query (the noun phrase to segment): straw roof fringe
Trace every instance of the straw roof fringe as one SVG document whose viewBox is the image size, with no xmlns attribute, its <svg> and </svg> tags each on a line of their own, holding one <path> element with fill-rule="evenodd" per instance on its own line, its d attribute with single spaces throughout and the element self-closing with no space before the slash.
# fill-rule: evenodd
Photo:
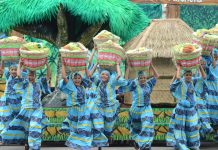
<svg viewBox="0 0 218 150">
<path fill-rule="evenodd" d="M 83 22 L 88 24 L 93 25 L 100 23 L 109 22 L 110 30 L 115 34 L 119 36 L 125 41 L 127 41 L 137 35 L 149 24 L 150 20 L 144 14 L 142 9 L 135 4 L 127 0 L 51 0 L 1 0 L 0 5 L 0 31 L 8 31 L 13 28 L 24 24 L 38 23 L 41 21 L 47 21 L 52 19 L 50 18 L 56 18 L 57 13 L 60 5 L 62 5 L 66 11 L 69 11 L 72 16 L 79 16 Z"/>
<path fill-rule="evenodd" d="M 173 56 L 171 52 L 171 48 L 176 45 L 181 43 L 192 42 L 192 36 L 193 30 L 184 22 L 180 19 L 156 19 L 151 22 L 151 23 L 149 27 L 148 27 L 142 32 L 137 36 L 127 43 L 124 47 L 126 50 L 135 49 L 141 47 L 145 47 L 153 50 L 153 57 L 159 57 L 170 58 Z"/>
</svg>

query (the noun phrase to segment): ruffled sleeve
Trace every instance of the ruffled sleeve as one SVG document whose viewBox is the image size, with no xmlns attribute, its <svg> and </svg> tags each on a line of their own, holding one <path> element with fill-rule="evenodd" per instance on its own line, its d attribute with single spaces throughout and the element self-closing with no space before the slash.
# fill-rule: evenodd
<svg viewBox="0 0 218 150">
<path fill-rule="evenodd" d="M 170 91 L 175 98 L 177 99 L 181 99 L 182 93 L 182 88 L 181 90 L 182 86 L 182 81 L 177 79 L 177 80 L 174 81 L 170 86 Z"/>
<path fill-rule="evenodd" d="M 40 77 L 42 78 L 38 79 L 38 83 L 40 84 L 40 87 L 43 93 L 46 94 L 50 94 L 51 92 L 48 81 L 47 80 L 45 77 Z"/>
<path fill-rule="evenodd" d="M 118 94 L 126 93 L 132 91 L 134 91 L 136 89 L 137 85 L 136 86 L 136 81 L 134 80 L 129 79 L 127 82 L 126 80 L 127 84 L 123 86 L 120 86 L 118 89 Z"/>
<path fill-rule="evenodd" d="M 122 77 L 120 77 L 117 81 L 116 76 L 117 78 L 117 73 L 116 72 L 112 72 L 110 77 L 109 81 L 112 87 L 121 86 L 126 86 L 128 83 L 129 82 Z"/>
<path fill-rule="evenodd" d="M 153 88 L 156 84 L 157 79 L 154 77 L 153 77 L 147 81 L 147 83 L 149 87 L 149 93 L 151 94 L 153 90 Z"/>
<path fill-rule="evenodd" d="M 66 94 L 71 94 L 69 93 L 75 92 L 76 88 L 72 80 L 72 78 L 71 80 L 68 76 L 68 83 L 65 83 L 63 79 L 59 82 L 59 88 L 62 92 Z"/>
<path fill-rule="evenodd" d="M 8 68 L 4 68 L 4 76 L 7 82 L 8 78 L 9 80 L 10 74 L 9 69 Z"/>
</svg>

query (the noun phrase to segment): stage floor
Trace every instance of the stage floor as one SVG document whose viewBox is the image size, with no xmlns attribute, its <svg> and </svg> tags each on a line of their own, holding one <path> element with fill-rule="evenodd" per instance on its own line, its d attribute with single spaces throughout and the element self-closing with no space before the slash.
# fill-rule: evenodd
<svg viewBox="0 0 218 150">
<path fill-rule="evenodd" d="M 202 143 L 202 147 L 199 149 L 204 150 L 217 150 L 218 148 L 218 143 L 210 142 L 206 142 L 208 143 Z M 0 150 L 24 150 L 24 146 L 0 146 Z M 101 149 L 103 150 L 136 150 L 132 147 L 105 147 L 103 148 Z M 72 150 L 72 149 L 65 147 L 46 147 L 44 146 L 40 149 L 43 150 Z M 152 150 L 174 150 L 173 148 L 169 147 L 158 147 L 154 146 L 153 148 L 152 146 Z M 93 148 L 92 150 L 97 150 L 97 148 Z"/>
</svg>

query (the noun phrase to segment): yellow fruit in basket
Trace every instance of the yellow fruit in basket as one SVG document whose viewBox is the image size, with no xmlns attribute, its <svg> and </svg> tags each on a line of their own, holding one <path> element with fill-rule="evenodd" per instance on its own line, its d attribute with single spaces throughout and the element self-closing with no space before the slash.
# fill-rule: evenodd
<svg viewBox="0 0 218 150">
<path fill-rule="evenodd" d="M 45 115 L 50 118 L 50 117 L 54 117 L 55 116 L 55 112 L 53 111 L 45 111 Z"/>
<path fill-rule="evenodd" d="M 55 114 L 56 117 L 66 117 L 67 115 L 68 114 L 64 111 L 56 111 Z"/>
<path fill-rule="evenodd" d="M 57 131 L 56 127 L 47 127 L 47 132 L 51 135 L 56 135 Z"/>
</svg>

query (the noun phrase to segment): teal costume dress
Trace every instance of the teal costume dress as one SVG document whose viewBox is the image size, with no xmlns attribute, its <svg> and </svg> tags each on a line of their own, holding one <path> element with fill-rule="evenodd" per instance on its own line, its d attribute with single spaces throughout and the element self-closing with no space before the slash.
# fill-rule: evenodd
<svg viewBox="0 0 218 150">
<path fill-rule="evenodd" d="M 51 92 L 47 82 L 46 78 L 40 78 L 34 83 L 32 83 L 27 80 L 25 80 L 21 83 L 15 84 L 14 87 L 15 91 L 16 89 L 16 93 L 22 94 L 21 109 L 19 113 L 13 120 L 9 125 L 7 128 L 2 131 L 2 137 L 3 143 L 17 143 L 15 144 L 23 143 L 27 141 L 30 148 L 30 149 L 35 150 L 39 150 L 41 145 L 43 129 L 47 126 L 49 122 L 43 112 L 43 108 L 41 102 L 41 92 L 49 94 Z"/>
<path fill-rule="evenodd" d="M 116 79 L 117 74 L 115 72 L 109 73 L 108 71 L 104 70 L 100 72 L 102 73 L 103 72 L 107 73 L 109 77 L 109 81 L 107 83 L 103 83 L 101 80 L 100 74 L 97 74 L 93 75 L 92 80 L 95 84 L 97 86 L 98 96 L 96 102 L 100 110 L 100 111 L 104 118 L 104 133 L 108 138 L 111 137 L 113 131 L 114 125 L 116 121 L 119 111 L 120 104 L 119 103 L 116 99 L 116 86 L 120 86 L 125 85 L 128 83 L 122 77 L 117 80 Z"/>
<path fill-rule="evenodd" d="M 2 141 L 1 138 L 1 133 L 17 115 L 19 112 L 21 107 L 21 103 L 22 95 L 18 93 L 15 92 L 17 91 L 13 88 L 15 84 L 20 83 L 24 80 L 24 78 L 20 78 L 14 77 L 11 76 L 8 69 L 6 68 L 5 67 L 4 74 L 4 75 L 6 79 L 6 88 L 3 95 L 0 100 L 0 141 Z M 26 72 L 22 72 L 22 76 L 25 77 L 27 76 L 27 74 Z"/>
<path fill-rule="evenodd" d="M 77 87 L 75 86 L 71 77 L 68 77 L 68 82 L 67 84 L 62 80 L 61 79 L 59 87 L 61 91 L 68 95 L 66 103 L 67 107 L 68 107 L 67 116 L 62 125 L 61 132 L 66 132 L 70 133 L 70 134 L 65 144 L 69 147 L 77 149 L 88 150 L 92 147 L 96 147 L 105 146 L 107 145 L 107 138 L 104 136 L 103 131 L 104 125 L 103 118 L 99 112 L 99 111 L 95 104 L 95 100 L 97 96 L 93 91 L 94 91 L 94 87 L 92 87 L 90 80 L 83 79 L 81 84 L 82 85 Z"/>
<path fill-rule="evenodd" d="M 147 83 L 143 85 L 138 84 L 138 79 L 133 80 L 129 80 L 127 86 L 122 86 L 118 88 L 118 93 L 122 93 L 131 91 L 132 93 L 132 105 L 130 109 L 129 110 L 129 119 L 128 123 L 132 137 L 132 138 L 138 145 L 140 149 L 151 149 L 151 145 L 153 141 L 154 135 L 154 134 L 153 112 L 150 103 L 150 95 L 156 83 L 156 78 L 153 77 L 145 82 Z"/>
<path fill-rule="evenodd" d="M 199 149 L 200 145 L 200 138 L 199 129 L 200 127 L 198 115 L 195 107 L 196 105 L 196 94 L 198 93 L 199 89 L 198 85 L 199 81 L 203 81 L 202 80 L 201 78 L 196 78 L 191 81 L 192 82 L 187 82 L 182 79 L 180 80 L 175 80 L 170 86 L 170 90 L 173 96 L 178 99 L 178 102 L 172 116 L 171 121 L 171 125 L 169 129 L 170 134 L 167 135 L 166 139 L 168 143 L 168 145 L 173 146 L 178 149 L 181 150 L 195 149 L 195 150 Z M 205 91 L 202 89 L 203 95 Z"/>
<path fill-rule="evenodd" d="M 212 124 L 218 126 L 218 62 L 216 62 L 216 66 L 217 67 L 213 68 L 212 64 L 211 64 L 207 66 L 206 67 L 207 81 L 208 90 L 207 105 L 208 111 L 211 121 Z"/>
</svg>

